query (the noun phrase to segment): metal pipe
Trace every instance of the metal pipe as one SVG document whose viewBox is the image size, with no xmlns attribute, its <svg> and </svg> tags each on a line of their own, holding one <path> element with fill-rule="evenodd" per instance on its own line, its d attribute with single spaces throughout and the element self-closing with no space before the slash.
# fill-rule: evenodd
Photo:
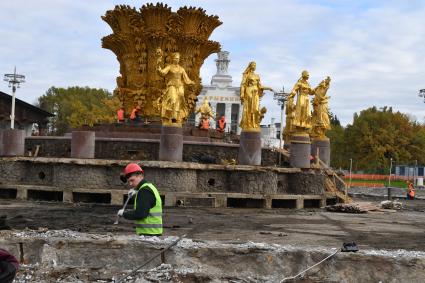
<svg viewBox="0 0 425 283">
<path fill-rule="evenodd" d="M 349 177 L 349 187 L 351 187 L 352 177 L 352 158 L 350 158 L 350 162 Z"/>
<path fill-rule="evenodd" d="M 279 140 L 280 138 L 279 147 L 281 149 L 282 149 L 283 137 L 283 124 L 284 108 L 284 101 L 281 106 L 281 111 L 280 128 Z M 282 155 L 283 154 L 279 153 L 279 166 L 281 166 L 281 159 Z"/>
<path fill-rule="evenodd" d="M 25 76 L 17 74 L 16 71 L 16 66 L 15 66 L 13 74 L 5 74 L 4 77 L 4 81 L 8 82 L 9 83 L 9 87 L 12 87 L 12 105 L 10 118 L 11 122 L 11 129 L 14 129 L 15 113 L 15 103 L 16 89 L 20 84 L 25 82 Z"/>
<path fill-rule="evenodd" d="M 17 87 L 13 86 L 12 91 L 12 105 L 10 118 L 11 120 L 11 129 L 14 129 L 15 113 L 15 96 L 16 88 Z"/>
</svg>

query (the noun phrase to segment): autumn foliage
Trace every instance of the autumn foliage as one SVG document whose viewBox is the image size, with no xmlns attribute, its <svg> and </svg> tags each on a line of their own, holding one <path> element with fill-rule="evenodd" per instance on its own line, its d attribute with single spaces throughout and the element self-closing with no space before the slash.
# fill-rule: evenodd
<svg viewBox="0 0 425 283">
<path fill-rule="evenodd" d="M 117 98 L 113 96 L 110 92 L 104 89 L 98 89 L 86 87 L 75 87 L 61 88 L 51 87 L 38 100 L 39 107 L 56 115 L 50 122 L 49 128 L 50 134 L 61 135 L 71 128 L 79 127 L 83 125 L 87 125 L 91 126 L 96 123 L 109 123 L 115 121 L 116 110 L 119 108 L 119 102 Z"/>
<path fill-rule="evenodd" d="M 339 125 L 334 125 L 328 134 L 331 140 L 331 165 L 335 168 L 349 168 L 351 157 L 353 161 L 353 170 L 356 171 L 360 170 L 366 173 L 374 173 L 387 174 L 390 166 L 390 159 L 393 158 L 393 164 L 412 164 L 417 160 L 418 164 L 425 164 L 425 126 L 413 121 L 411 121 L 407 115 L 399 112 L 393 112 L 392 107 L 384 107 L 379 109 L 374 106 L 360 112 L 359 114 L 355 113 L 352 125 L 348 124 L 345 128 Z"/>
</svg>

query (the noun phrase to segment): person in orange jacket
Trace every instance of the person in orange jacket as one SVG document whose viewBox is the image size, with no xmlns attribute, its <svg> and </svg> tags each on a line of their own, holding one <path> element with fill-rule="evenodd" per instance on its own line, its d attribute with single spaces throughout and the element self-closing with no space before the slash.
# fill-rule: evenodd
<svg viewBox="0 0 425 283">
<path fill-rule="evenodd" d="M 412 182 L 408 181 L 408 188 L 407 195 L 407 199 L 413 200 L 415 197 L 415 190 Z"/>
<path fill-rule="evenodd" d="M 217 131 L 220 132 L 224 132 L 226 127 L 226 124 L 225 117 L 223 114 L 218 121 L 218 126 Z"/>
<path fill-rule="evenodd" d="M 130 120 L 133 122 L 138 122 L 140 119 L 139 114 L 140 106 L 135 106 L 137 107 L 134 107 L 132 111 L 130 116 Z"/>
<path fill-rule="evenodd" d="M 208 130 L 210 126 L 210 124 L 209 119 L 201 119 L 201 121 L 199 125 L 199 128 L 204 130 Z"/>
<path fill-rule="evenodd" d="M 123 107 L 121 107 L 121 108 L 117 110 L 117 119 L 118 123 L 123 123 L 125 120 L 125 112 Z"/>
</svg>

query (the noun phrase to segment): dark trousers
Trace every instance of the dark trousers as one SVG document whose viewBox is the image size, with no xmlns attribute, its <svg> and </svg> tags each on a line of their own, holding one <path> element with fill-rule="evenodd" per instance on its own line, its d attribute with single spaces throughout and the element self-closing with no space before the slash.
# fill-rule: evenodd
<svg viewBox="0 0 425 283">
<path fill-rule="evenodd" d="M 5 261 L 1 261 L 0 264 L 0 282 L 5 283 L 12 283 L 15 277 L 16 273 L 16 269 L 14 265 L 10 263 Z"/>
</svg>

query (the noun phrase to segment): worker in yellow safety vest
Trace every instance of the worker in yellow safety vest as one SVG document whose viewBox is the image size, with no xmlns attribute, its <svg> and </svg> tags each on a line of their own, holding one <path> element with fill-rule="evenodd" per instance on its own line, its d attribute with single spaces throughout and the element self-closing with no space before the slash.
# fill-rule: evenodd
<svg viewBox="0 0 425 283">
<path fill-rule="evenodd" d="M 144 171 L 137 163 L 130 163 L 125 168 L 123 173 L 131 189 L 128 197 L 134 196 L 134 202 L 133 209 L 129 210 L 122 209 L 118 211 L 118 216 L 122 216 L 126 219 L 136 221 L 136 234 L 140 235 L 159 236 L 163 234 L 162 217 L 162 201 L 158 191 L 154 185 L 144 179 Z"/>
</svg>

